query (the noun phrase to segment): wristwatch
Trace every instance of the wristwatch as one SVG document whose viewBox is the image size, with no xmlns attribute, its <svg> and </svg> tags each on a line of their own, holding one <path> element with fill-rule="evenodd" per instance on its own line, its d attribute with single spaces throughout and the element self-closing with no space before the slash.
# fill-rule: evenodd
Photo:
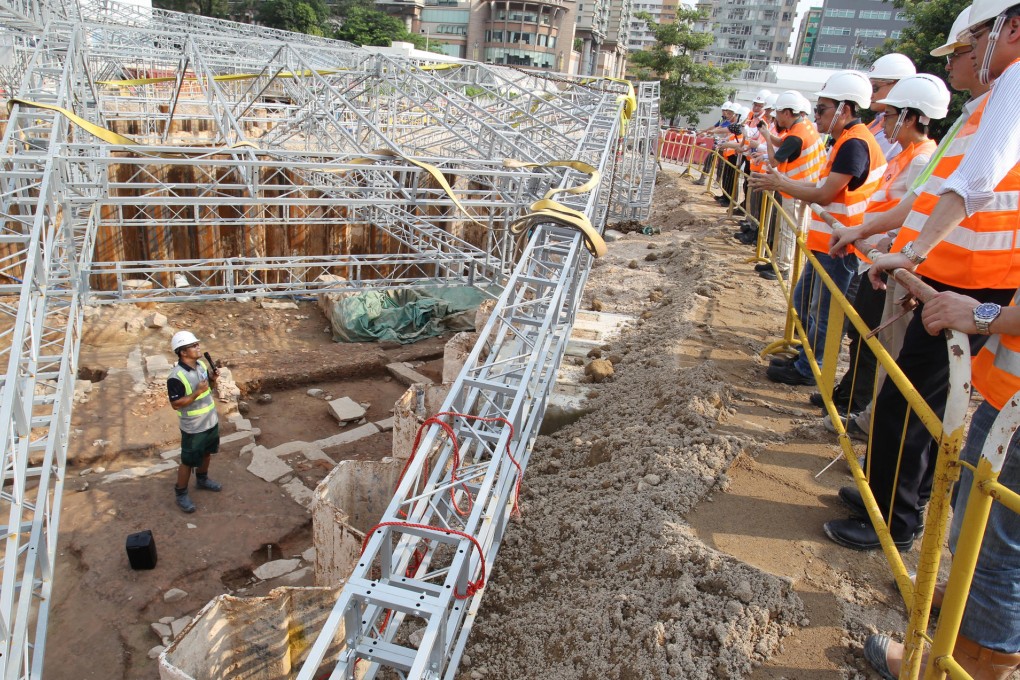
<svg viewBox="0 0 1020 680">
<path fill-rule="evenodd" d="M 900 253 L 904 255 L 910 262 L 916 266 L 921 264 L 928 258 L 919 254 L 913 249 L 913 241 L 912 241 L 905 244 L 901 249 Z"/>
<path fill-rule="evenodd" d="M 986 335 L 990 335 L 990 325 L 1000 314 L 1002 309 L 1000 305 L 993 303 L 983 303 L 974 308 L 973 315 L 978 334 Z"/>
</svg>

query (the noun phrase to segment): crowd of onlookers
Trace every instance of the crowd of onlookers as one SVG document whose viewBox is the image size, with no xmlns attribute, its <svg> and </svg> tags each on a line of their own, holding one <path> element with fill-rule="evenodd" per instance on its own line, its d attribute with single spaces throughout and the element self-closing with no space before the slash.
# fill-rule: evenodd
<svg viewBox="0 0 1020 680">
<path fill-rule="evenodd" d="M 972 385 L 984 399 L 972 417 L 961 460 L 976 466 L 997 416 L 1020 388 L 1020 246 L 1020 121 L 1013 110 L 1020 99 L 1020 4 L 1015 0 L 977 0 L 958 15 L 933 56 L 945 58 L 949 87 L 934 75 L 919 73 L 906 55 L 890 53 L 877 59 L 868 72 L 842 71 L 831 76 L 811 103 L 799 92 L 759 92 L 749 107 L 725 101 L 719 122 L 700 132 L 715 135 L 722 162 L 709 156 L 697 183 L 704 183 L 714 165 L 725 206 L 733 205 L 745 216 L 735 237 L 746 244 L 768 240 L 773 261 L 755 267 L 763 278 L 790 278 L 798 232 L 813 255 L 794 284 L 792 300 L 819 366 L 829 334 L 843 331 L 827 327 L 831 289 L 822 283 L 822 272 L 845 295 L 937 417 L 945 416 L 950 361 L 944 329 L 968 334 L 972 357 Z M 811 394 L 810 402 L 823 408 L 829 397 L 851 438 L 868 441 L 867 479 L 896 548 L 909 551 L 924 528 L 924 511 L 930 498 L 938 445 L 892 380 L 888 380 L 861 336 L 851 327 L 851 370 L 829 395 Z M 974 679 L 1004 679 L 1020 666 L 1020 516 L 996 502 L 989 519 L 953 656 Z M 824 532 L 835 543 L 861 551 L 882 547 L 857 486 L 850 485 L 838 492 L 850 516 L 825 523 Z M 864 655 L 885 679 L 897 677 L 904 662 L 904 646 L 880 634 L 867 639 Z M 773 359 L 765 373 L 770 381 L 791 385 L 815 385 L 815 374 L 803 346 L 796 356 Z M 974 474 L 965 465 L 955 491 L 949 550 L 956 550 Z M 887 275 L 896 268 L 914 272 L 938 292 L 933 299 L 919 305 Z M 1020 492 L 1020 443 L 1014 432 L 998 481 Z M 958 118 L 938 140 L 929 135 L 932 122 L 948 116 L 951 88 L 969 97 Z M 853 246 L 863 240 L 881 253 L 870 258 Z M 938 585 L 933 609 L 939 607 L 945 584 Z M 779 205 L 792 221 L 774 219 Z"/>
</svg>

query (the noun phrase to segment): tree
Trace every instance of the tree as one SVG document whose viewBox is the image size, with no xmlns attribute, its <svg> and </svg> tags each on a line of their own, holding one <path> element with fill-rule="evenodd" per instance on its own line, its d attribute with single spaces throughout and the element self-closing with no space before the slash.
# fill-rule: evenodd
<svg viewBox="0 0 1020 680">
<path fill-rule="evenodd" d="M 413 42 L 417 47 L 419 40 L 424 46 L 425 38 L 416 36 L 407 31 L 403 22 L 398 18 L 364 5 L 353 5 L 345 8 L 345 14 L 342 18 L 342 23 L 336 32 L 336 38 L 360 45 L 381 46 L 388 46 L 394 41 Z"/>
<path fill-rule="evenodd" d="M 678 8 L 675 22 L 666 24 L 657 24 L 651 15 L 643 12 L 636 14 L 655 35 L 656 41 L 651 50 L 631 53 L 630 60 L 636 68 L 637 77 L 643 80 L 660 79 L 660 110 L 663 116 L 673 122 L 679 117 L 685 118 L 689 124 L 724 100 L 728 93 L 724 84 L 747 66 L 742 63 L 733 63 L 717 66 L 695 62 L 694 55 L 712 44 L 715 35 L 692 31 L 692 22 L 706 18 L 704 11 Z"/>
<path fill-rule="evenodd" d="M 966 0 L 928 0 L 922 3 L 911 0 L 894 0 L 894 6 L 906 12 L 910 24 L 902 30 L 899 39 L 889 39 L 881 46 L 875 49 L 872 56 L 876 58 L 888 53 L 899 52 L 911 58 L 919 73 L 929 73 L 946 80 L 945 58 L 929 56 L 931 50 L 945 43 L 948 31 L 956 17 L 970 2 Z M 933 136 L 940 138 L 951 126 L 960 113 L 969 96 L 962 93 L 954 93 L 949 113 L 943 121 L 933 121 L 930 127 Z"/>
<path fill-rule="evenodd" d="M 217 18 L 226 18 L 229 14 L 229 5 L 228 0 L 153 0 L 153 8 L 188 13 Z"/>
<path fill-rule="evenodd" d="M 328 21 L 330 17 L 330 11 L 324 0 L 265 0 L 258 5 L 256 18 L 259 23 L 269 27 L 312 35 L 323 36 L 328 34 Z"/>
</svg>

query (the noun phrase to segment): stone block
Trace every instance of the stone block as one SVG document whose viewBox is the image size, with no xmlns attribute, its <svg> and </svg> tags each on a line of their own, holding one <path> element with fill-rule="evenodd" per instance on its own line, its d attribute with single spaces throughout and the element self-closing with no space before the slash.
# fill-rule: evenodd
<svg viewBox="0 0 1020 680">
<path fill-rule="evenodd" d="M 150 380 L 160 379 L 164 379 L 168 376 L 173 365 L 164 354 L 146 356 L 144 360 L 145 366 L 145 372 Z"/>
<path fill-rule="evenodd" d="M 344 424 L 359 420 L 365 416 L 366 409 L 356 402 L 346 396 L 333 400 L 328 403 L 329 412 L 339 423 Z"/>
<path fill-rule="evenodd" d="M 268 450 L 261 446 L 256 446 L 252 453 L 252 461 L 247 468 L 251 473 L 269 482 L 274 482 L 284 476 L 292 472 L 292 468 L 275 455 Z"/>
<path fill-rule="evenodd" d="M 306 487 L 300 479 L 295 478 L 282 485 L 285 492 L 296 502 L 304 508 L 308 508 L 312 501 L 313 497 L 312 491 Z"/>
<path fill-rule="evenodd" d="M 153 312 L 145 317 L 144 323 L 146 327 L 153 328 L 162 328 L 166 326 L 168 322 L 167 316 L 157 312 Z"/>
<path fill-rule="evenodd" d="M 103 483 L 131 480 L 154 475 L 169 470 L 178 468 L 178 462 L 169 460 L 149 467 L 136 467 L 130 468 L 113 473 L 103 479 Z"/>
<path fill-rule="evenodd" d="M 244 430 L 220 436 L 220 453 L 239 453 L 244 446 L 255 443 L 255 433 L 260 431 L 256 429 Z"/>
<path fill-rule="evenodd" d="M 282 560 L 274 560 L 263 564 L 253 570 L 254 575 L 261 580 L 268 580 L 282 576 L 295 570 L 300 566 L 300 559 L 284 559 Z"/>
<path fill-rule="evenodd" d="M 376 422 L 374 423 L 377 428 L 382 432 L 388 432 L 393 430 L 394 426 L 394 417 L 390 415 L 390 417 Z"/>
<path fill-rule="evenodd" d="M 162 623 L 152 623 L 150 626 L 152 630 L 158 638 L 162 640 L 164 638 L 172 635 L 171 629 L 169 625 Z"/>
<path fill-rule="evenodd" d="M 164 601 L 170 603 L 179 601 L 184 599 L 188 596 L 187 592 L 177 588 L 173 588 L 164 593 L 163 597 Z"/>
<path fill-rule="evenodd" d="M 414 384 L 421 384 L 430 385 L 435 382 L 404 363 L 392 363 L 387 365 L 387 371 L 398 381 L 405 385 L 410 386 Z"/>
</svg>

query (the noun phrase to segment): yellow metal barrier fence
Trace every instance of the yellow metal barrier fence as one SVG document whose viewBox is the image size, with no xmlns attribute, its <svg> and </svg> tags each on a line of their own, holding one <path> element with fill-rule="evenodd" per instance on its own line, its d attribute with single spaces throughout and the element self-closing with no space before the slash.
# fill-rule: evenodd
<svg viewBox="0 0 1020 680">
<path fill-rule="evenodd" d="M 739 203 L 759 229 L 755 253 L 747 262 L 771 262 L 787 302 L 787 319 L 783 338 L 767 346 L 762 356 L 789 351 L 802 347 L 821 394 L 841 448 L 910 616 L 904 636 L 905 654 L 900 680 L 919 679 L 927 645 L 935 662 L 928 665 L 925 680 L 949 676 L 958 680 L 971 677 L 951 657 L 993 498 L 1020 514 L 1020 496 L 997 482 L 1010 436 L 1020 422 L 1020 408 L 1016 399 L 1001 413 L 993 436 L 989 437 L 981 461 L 975 470 L 973 487 L 934 639 L 927 634 L 931 605 L 947 534 L 951 489 L 960 476 L 960 454 L 970 393 L 970 346 L 966 335 L 946 330 L 949 371 L 948 395 L 944 415 L 940 419 L 905 376 L 896 362 L 808 247 L 800 225 L 769 192 L 761 192 L 760 210 L 751 217 L 749 196 L 738 199 L 740 182 L 747 177 L 738 166 L 714 151 L 708 169 L 700 168 L 708 194 L 714 194 L 713 185 L 719 173 L 728 180 L 719 187 L 729 200 L 727 215 L 732 216 Z M 917 417 L 939 447 L 915 580 L 910 578 L 882 512 L 880 501 L 891 511 L 893 499 L 875 499 L 846 429 L 847 421 L 831 398 L 841 350 L 844 323 L 854 328 L 861 336 L 857 357 L 851 357 L 850 371 L 855 371 L 864 345 L 873 353 L 879 366 L 908 404 L 906 419 Z M 818 348 L 794 304 L 793 292 L 802 270 L 800 263 L 806 259 L 831 296 L 828 312 L 828 327 L 820 365 L 815 359 Z M 777 230 L 790 229 L 796 236 L 796 248 L 790 280 L 783 279 L 767 235 L 770 223 Z M 921 303 L 936 292 L 904 269 L 890 273 L 895 282 Z M 855 244 L 871 258 L 880 253 L 865 242 Z M 688 158 L 682 174 L 693 178 L 692 154 Z M 818 206 L 811 206 L 836 229 L 841 228 Z M 819 314 L 821 301 L 813 299 L 809 313 Z M 878 373 L 871 393 L 874 399 L 882 378 Z M 871 443 L 869 439 L 866 466 L 870 471 Z M 865 278 L 860 285 L 871 285 Z"/>
</svg>

